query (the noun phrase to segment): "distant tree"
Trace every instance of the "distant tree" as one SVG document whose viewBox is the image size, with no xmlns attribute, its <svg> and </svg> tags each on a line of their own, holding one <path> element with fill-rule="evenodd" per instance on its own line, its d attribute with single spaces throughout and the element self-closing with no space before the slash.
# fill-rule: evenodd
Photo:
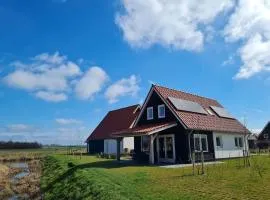
<svg viewBox="0 0 270 200">
<path fill-rule="evenodd" d="M 36 142 L 16 142 L 10 141 L 6 142 L 4 141 L 0 141 L 0 149 L 35 149 L 40 148 L 43 146 L 40 143 Z"/>
</svg>

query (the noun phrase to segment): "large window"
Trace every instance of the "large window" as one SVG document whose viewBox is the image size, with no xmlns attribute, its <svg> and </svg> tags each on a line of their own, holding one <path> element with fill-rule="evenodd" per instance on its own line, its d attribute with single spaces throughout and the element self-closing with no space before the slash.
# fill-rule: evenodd
<svg viewBox="0 0 270 200">
<path fill-rule="evenodd" d="M 152 120 L 153 118 L 153 107 L 148 107 L 147 110 L 147 120 Z"/>
<path fill-rule="evenodd" d="M 244 147 L 243 146 L 243 138 L 241 137 L 235 137 L 234 139 L 235 143 L 235 147 L 240 148 Z"/>
<path fill-rule="evenodd" d="M 195 151 L 199 152 L 202 151 L 204 152 L 208 152 L 208 146 L 207 135 L 203 134 L 194 134 L 194 147 Z"/>
<path fill-rule="evenodd" d="M 164 105 L 159 105 L 158 108 L 158 117 L 161 118 L 165 118 L 165 105 L 163 104 Z"/>
<path fill-rule="evenodd" d="M 222 148 L 223 147 L 222 138 L 221 136 L 216 136 L 216 145 L 218 148 Z"/>
<path fill-rule="evenodd" d="M 149 152 L 150 150 L 150 136 L 141 136 L 141 151 L 144 152 Z"/>
</svg>

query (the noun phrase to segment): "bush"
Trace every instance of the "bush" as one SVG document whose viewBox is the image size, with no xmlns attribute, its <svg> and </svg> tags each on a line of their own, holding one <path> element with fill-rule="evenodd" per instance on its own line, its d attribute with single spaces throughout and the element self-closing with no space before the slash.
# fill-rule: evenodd
<svg viewBox="0 0 270 200">
<path fill-rule="evenodd" d="M 76 165 L 72 162 L 68 162 L 68 167 L 71 168 L 75 166 Z"/>
</svg>

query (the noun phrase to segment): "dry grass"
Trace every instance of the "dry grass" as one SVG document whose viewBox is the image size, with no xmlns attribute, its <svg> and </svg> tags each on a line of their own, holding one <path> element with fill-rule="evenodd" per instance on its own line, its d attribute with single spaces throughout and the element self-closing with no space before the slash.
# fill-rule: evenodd
<svg viewBox="0 0 270 200">
<path fill-rule="evenodd" d="M 41 167 L 40 162 L 39 160 L 33 160 L 28 162 L 29 169 L 30 173 L 26 176 L 19 179 L 15 181 L 11 180 L 13 176 L 23 171 L 23 169 L 15 168 L 10 168 L 6 165 L 2 164 L 0 164 L 0 198 L 1 200 L 8 199 L 14 195 L 19 196 L 23 195 L 27 195 L 28 200 L 29 199 L 41 199 L 40 186 Z"/>
<path fill-rule="evenodd" d="M 13 193 L 10 187 L 9 175 L 9 171 L 10 172 L 8 167 L 2 164 L 0 164 L 0 199 L 4 199 L 12 195 Z"/>
<path fill-rule="evenodd" d="M 38 160 L 33 160 L 29 162 L 28 163 L 30 173 L 29 175 L 22 178 L 16 183 L 13 185 L 12 190 L 17 194 L 26 194 L 28 195 L 30 199 L 39 199 L 41 198 L 40 187 L 40 182 L 41 170 L 40 161 Z"/>
</svg>

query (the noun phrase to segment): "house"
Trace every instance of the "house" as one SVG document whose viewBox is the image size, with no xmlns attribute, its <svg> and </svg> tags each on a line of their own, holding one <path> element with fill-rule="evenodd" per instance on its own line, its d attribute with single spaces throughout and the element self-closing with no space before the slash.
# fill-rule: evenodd
<svg viewBox="0 0 270 200">
<path fill-rule="evenodd" d="M 258 140 L 257 143 L 259 144 L 257 144 L 260 149 L 269 148 L 270 146 L 270 120 L 265 126 L 258 136 Z"/>
<path fill-rule="evenodd" d="M 257 144 L 258 136 L 256 133 L 253 133 L 249 135 L 248 138 L 248 143 L 249 149 L 256 149 L 257 148 Z"/>
<path fill-rule="evenodd" d="M 236 119 L 228 113 L 224 107 L 216 100 L 156 85 L 152 85 L 135 122 L 132 128 L 115 132 L 112 134 L 117 140 L 117 148 L 124 137 L 134 137 L 134 145 L 135 159 L 140 160 L 148 160 L 151 164 L 158 163 L 188 163 L 192 161 L 193 153 L 203 153 L 204 160 L 211 160 L 236 157 L 242 157 L 244 152 L 248 152 L 247 137 L 251 132 Z M 117 158 L 119 161 L 120 155 L 118 152 Z"/>
<path fill-rule="evenodd" d="M 86 140 L 87 146 L 87 153 L 99 153 L 112 154 L 116 154 L 116 141 L 111 135 L 114 131 L 119 131 L 130 128 L 133 124 L 140 110 L 140 105 L 135 105 L 115 110 L 108 112 L 107 114 Z M 125 149 L 129 151 L 134 148 L 134 137 L 125 137 L 121 143 L 121 152 L 124 152 Z"/>
</svg>

